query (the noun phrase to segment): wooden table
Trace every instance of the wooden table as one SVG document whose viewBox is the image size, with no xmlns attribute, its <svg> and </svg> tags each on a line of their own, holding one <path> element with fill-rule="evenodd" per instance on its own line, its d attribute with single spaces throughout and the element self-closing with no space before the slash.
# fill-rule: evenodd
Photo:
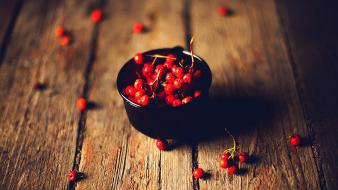
<svg viewBox="0 0 338 190">
<path fill-rule="evenodd" d="M 0 189 L 187 189 L 337 189 L 338 166 L 337 162 L 338 134 L 338 81 L 337 47 L 338 37 L 337 12 L 334 5 L 329 2 L 282 0 L 215 0 L 211 1 L 193 0 L 126 0 L 122 1 L 90 0 L 65 0 L 52 1 L 36 0 L 0 1 L 0 88 Z M 221 102 L 231 102 L 210 116 L 210 126 L 220 125 L 229 129 L 236 138 L 242 150 L 254 155 L 256 162 L 249 164 L 239 164 L 242 172 L 238 175 L 230 175 L 218 166 L 220 152 L 232 144 L 230 138 L 224 133 L 219 137 L 193 143 L 184 143 L 170 151 L 158 151 L 153 140 L 141 134 L 131 127 L 127 118 L 122 101 L 116 89 L 115 81 L 119 69 L 134 53 L 162 47 L 187 46 L 191 35 L 195 38 L 194 48 L 196 53 L 204 58 L 210 65 L 213 75 L 213 83 L 210 90 L 211 98 Z M 64 25 L 72 34 L 72 45 L 62 48 L 53 31 L 59 25 Z M 85 97 L 99 106 L 80 113 L 74 105 L 78 97 Z M 86 174 L 86 178 L 71 185 L 66 181 L 69 169 L 76 169 Z M 90 12 L 98 6 L 105 11 L 105 20 L 95 25 L 90 19 Z M 289 145 L 289 136 L 297 132 L 308 142 L 303 146 L 295 148 Z M 191 173 L 195 167 L 202 167 L 211 175 L 206 179 L 194 180 Z M 142 21 L 147 27 L 146 33 L 136 34 L 131 31 L 135 21 Z M 232 16 L 222 17 L 216 12 L 219 5 L 229 6 L 233 11 Z M 45 90 L 37 91 L 31 87 L 37 80 L 49 84 Z"/>
</svg>

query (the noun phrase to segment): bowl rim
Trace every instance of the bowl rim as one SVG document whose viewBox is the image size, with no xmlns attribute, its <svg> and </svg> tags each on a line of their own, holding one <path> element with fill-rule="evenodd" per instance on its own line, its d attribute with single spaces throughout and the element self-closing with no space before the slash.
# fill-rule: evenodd
<svg viewBox="0 0 338 190">
<path fill-rule="evenodd" d="M 124 96 L 123 88 L 120 84 L 121 74 L 121 72 L 129 63 L 130 65 L 133 58 L 131 58 L 122 66 L 118 73 L 116 80 L 116 87 L 118 91 L 118 92 L 125 102 L 129 103 L 132 106 L 136 108 L 157 108 L 159 107 L 151 106 L 143 106 L 132 101 L 125 95 Z M 142 52 L 142 54 L 146 54 L 153 51 L 169 50 L 171 49 L 180 48 L 180 52 L 181 52 L 184 54 L 191 56 L 191 52 L 182 48 L 183 47 L 176 47 L 172 48 L 166 48 L 152 49 L 148 51 Z M 193 56 L 200 61 L 205 64 L 206 68 L 210 74 L 210 81 L 206 88 L 208 91 L 212 83 L 212 73 L 210 68 L 206 61 L 198 55 L 194 54 Z M 186 105 L 184 105 L 176 107 L 167 107 L 173 109 L 178 109 L 184 107 L 189 106 L 188 104 Z"/>
</svg>

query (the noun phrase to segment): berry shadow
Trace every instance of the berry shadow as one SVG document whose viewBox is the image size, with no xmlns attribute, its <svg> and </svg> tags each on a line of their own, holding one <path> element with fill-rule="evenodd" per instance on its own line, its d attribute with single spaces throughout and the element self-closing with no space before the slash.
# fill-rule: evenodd
<svg viewBox="0 0 338 190">
<path fill-rule="evenodd" d="M 237 173 L 235 174 L 238 175 L 243 175 L 247 173 L 248 173 L 248 169 L 246 168 L 239 168 Z"/>
<path fill-rule="evenodd" d="M 90 110 L 94 110 L 99 109 L 103 107 L 101 104 L 91 101 L 90 100 L 87 104 L 87 109 Z"/>
</svg>

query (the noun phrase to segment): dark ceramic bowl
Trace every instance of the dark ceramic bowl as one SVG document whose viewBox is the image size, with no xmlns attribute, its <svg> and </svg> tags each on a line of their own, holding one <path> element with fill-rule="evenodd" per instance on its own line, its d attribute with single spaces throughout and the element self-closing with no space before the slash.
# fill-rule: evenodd
<svg viewBox="0 0 338 190">
<path fill-rule="evenodd" d="M 188 104 L 177 107 L 158 107 L 154 105 L 142 106 L 128 99 L 123 90 L 126 86 L 132 84 L 137 77 L 135 73 L 141 66 L 134 63 L 133 59 L 130 59 L 121 69 L 117 78 L 117 87 L 119 93 L 123 99 L 126 111 L 129 119 L 134 128 L 146 135 L 153 138 L 176 139 L 191 137 L 193 129 L 195 131 L 201 117 L 202 118 L 208 98 L 210 85 L 211 85 L 212 77 L 210 69 L 205 61 L 201 58 L 195 55 L 194 54 L 195 62 L 195 68 L 202 70 L 202 76 L 199 83 L 201 91 L 201 96 Z M 166 55 L 171 53 L 176 55 L 179 58 L 187 59 L 187 61 L 191 59 L 190 52 L 184 50 L 180 47 L 171 48 L 157 49 L 145 52 L 143 52 L 143 55 L 157 54 Z M 151 58 L 145 56 L 146 60 Z"/>
</svg>

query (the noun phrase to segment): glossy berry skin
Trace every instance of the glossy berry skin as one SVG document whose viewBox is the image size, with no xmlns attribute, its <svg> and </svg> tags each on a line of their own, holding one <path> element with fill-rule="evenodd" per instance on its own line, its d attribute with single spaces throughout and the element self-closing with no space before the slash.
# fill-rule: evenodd
<svg viewBox="0 0 338 190">
<path fill-rule="evenodd" d="M 248 161 L 249 157 L 248 153 L 246 152 L 240 152 L 239 157 L 238 155 L 239 162 L 244 163 Z"/>
<path fill-rule="evenodd" d="M 197 168 L 193 171 L 193 175 L 195 179 L 199 179 L 203 177 L 204 173 L 204 170 L 201 168 Z"/>
<path fill-rule="evenodd" d="M 145 93 L 146 92 L 142 89 L 137 91 L 136 90 L 134 97 L 137 99 L 141 98 Z"/>
<path fill-rule="evenodd" d="M 167 84 L 164 88 L 166 94 L 170 95 L 171 93 L 172 95 L 175 90 L 175 88 L 173 84 Z"/>
<path fill-rule="evenodd" d="M 173 83 L 174 87 L 178 89 L 180 89 L 182 86 L 183 80 L 180 78 L 176 78 Z"/>
<path fill-rule="evenodd" d="M 167 104 L 172 105 L 172 104 L 174 100 L 175 99 L 173 95 L 168 95 L 166 98 L 166 102 Z"/>
<path fill-rule="evenodd" d="M 225 153 L 221 154 L 221 159 L 229 159 L 230 155 L 230 153 Z"/>
<path fill-rule="evenodd" d="M 87 107 L 87 102 L 85 98 L 79 98 L 76 103 L 77 107 L 80 111 L 84 111 Z"/>
<path fill-rule="evenodd" d="M 70 37 L 66 35 L 64 37 L 63 35 L 60 39 L 60 44 L 63 46 L 68 46 L 70 43 Z"/>
<path fill-rule="evenodd" d="M 153 69 L 151 65 L 149 64 L 144 64 L 144 65 L 142 69 L 142 74 L 147 78 L 148 78 L 152 75 L 153 71 Z"/>
<path fill-rule="evenodd" d="M 194 93 L 194 98 L 198 98 L 201 94 L 202 93 L 198 90 L 197 89 Z"/>
<path fill-rule="evenodd" d="M 238 172 L 238 166 L 237 165 L 233 165 L 229 167 L 228 166 L 227 170 L 229 174 L 237 174 Z"/>
<path fill-rule="evenodd" d="M 183 78 L 183 82 L 189 84 L 191 83 L 191 74 L 189 73 L 185 73 L 187 74 L 184 74 Z"/>
<path fill-rule="evenodd" d="M 77 177 L 77 171 L 75 170 L 70 170 L 67 177 L 69 179 L 67 180 L 71 182 L 76 181 Z"/>
<path fill-rule="evenodd" d="M 91 16 L 91 20 L 95 23 L 99 22 L 99 20 L 100 22 L 103 16 L 103 14 L 102 10 L 98 9 L 94 9 L 96 10 L 92 11 Z"/>
<path fill-rule="evenodd" d="M 165 62 L 163 65 L 164 67 L 168 69 L 172 69 L 173 65 L 173 63 L 171 62 Z"/>
<path fill-rule="evenodd" d="M 175 79 L 175 76 L 170 72 L 166 74 L 165 80 L 169 83 L 173 83 Z"/>
<path fill-rule="evenodd" d="M 60 37 L 64 35 L 65 34 L 65 30 L 62 26 L 58 26 L 55 30 L 55 35 L 56 37 Z"/>
<path fill-rule="evenodd" d="M 290 139 L 290 144 L 294 146 L 299 146 L 301 143 L 301 137 L 297 134 L 295 134 L 291 136 Z"/>
<path fill-rule="evenodd" d="M 220 16 L 227 16 L 229 13 L 229 9 L 223 6 L 221 6 L 218 8 L 218 12 Z"/>
<path fill-rule="evenodd" d="M 166 140 L 162 139 L 157 139 L 155 140 L 157 148 L 162 151 L 167 149 L 168 144 Z"/>
<path fill-rule="evenodd" d="M 169 58 L 166 58 L 166 62 L 171 63 L 173 63 L 174 62 L 176 58 L 175 55 L 171 54 L 168 54 L 167 57 Z"/>
<path fill-rule="evenodd" d="M 175 99 L 172 103 L 173 108 L 174 107 L 177 107 L 182 105 L 182 101 L 179 99 Z"/>
<path fill-rule="evenodd" d="M 143 89 L 143 84 L 144 84 L 142 79 L 136 79 L 134 83 L 134 87 L 136 90 L 140 90 Z"/>
<path fill-rule="evenodd" d="M 143 96 L 137 99 L 137 103 L 143 106 L 147 106 L 149 103 L 149 96 L 147 95 L 143 95 Z"/>
<path fill-rule="evenodd" d="M 188 96 L 183 99 L 182 100 L 182 104 L 187 104 L 191 101 L 192 97 L 190 96 Z"/>
<path fill-rule="evenodd" d="M 143 63 L 143 55 L 140 53 L 136 53 L 134 57 L 134 60 L 136 64 L 140 64 Z"/>
<path fill-rule="evenodd" d="M 221 162 L 219 163 L 221 168 L 228 168 L 229 166 L 229 162 L 228 158 L 223 158 L 219 161 Z"/>
<path fill-rule="evenodd" d="M 160 73 L 159 76 L 159 78 L 162 78 L 163 77 L 165 73 L 165 69 L 163 65 L 159 64 L 161 65 L 157 65 L 155 70 L 156 78 L 159 72 Z"/>
<path fill-rule="evenodd" d="M 135 33 L 139 33 L 143 32 L 144 28 L 144 27 L 143 23 L 139 22 L 135 22 L 133 26 L 133 32 Z"/>
<path fill-rule="evenodd" d="M 183 69 L 180 67 L 176 67 L 173 72 L 177 78 L 182 78 L 184 74 Z"/>
<path fill-rule="evenodd" d="M 134 97 L 136 92 L 138 91 L 132 86 L 130 85 L 125 88 L 125 93 L 127 96 Z"/>
</svg>

